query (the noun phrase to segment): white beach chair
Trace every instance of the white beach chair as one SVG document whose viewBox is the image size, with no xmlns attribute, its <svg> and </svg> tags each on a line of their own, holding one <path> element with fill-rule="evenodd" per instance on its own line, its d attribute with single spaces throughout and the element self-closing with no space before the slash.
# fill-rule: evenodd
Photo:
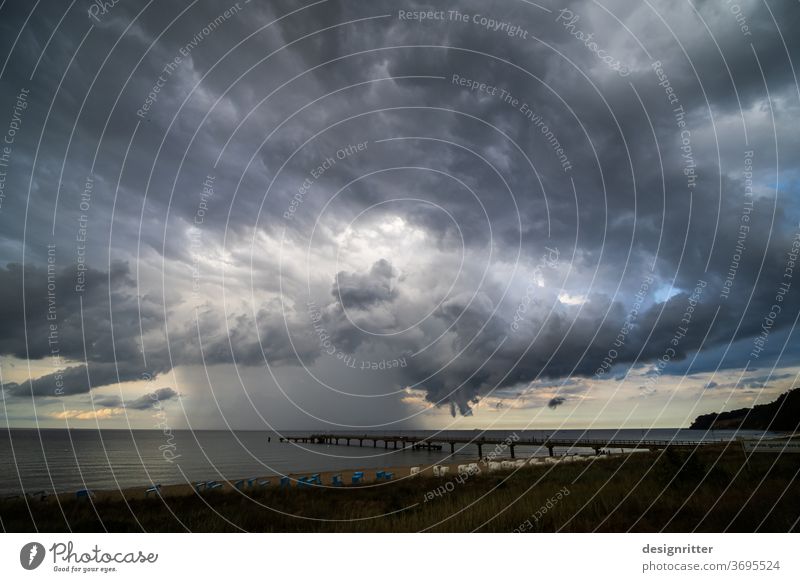
<svg viewBox="0 0 800 582">
<path fill-rule="evenodd" d="M 469 465 L 465 465 L 461 464 L 463 465 L 458 465 L 457 470 L 458 474 L 468 474 L 469 471 L 468 466 Z"/>
<path fill-rule="evenodd" d="M 478 464 L 476 463 L 471 463 L 468 465 L 468 469 L 470 473 L 470 474 L 474 475 L 480 473 L 480 469 Z"/>
<path fill-rule="evenodd" d="M 489 462 L 488 467 L 490 472 L 497 471 L 501 469 L 502 467 L 500 462 Z"/>
<path fill-rule="evenodd" d="M 441 476 L 440 473 L 442 467 L 438 465 L 434 465 L 436 466 L 433 466 L 433 474 L 436 478 L 437 477 Z"/>
<path fill-rule="evenodd" d="M 440 466 L 439 475 L 440 477 L 444 477 L 449 471 L 450 467 L 448 466 Z"/>
<path fill-rule="evenodd" d="M 525 460 L 523 459 L 517 459 L 514 463 L 517 468 L 524 467 L 525 465 Z"/>
<path fill-rule="evenodd" d="M 513 469 L 515 466 L 513 462 L 509 461 L 502 461 L 501 464 L 501 468 L 504 470 Z"/>
<path fill-rule="evenodd" d="M 418 476 L 420 473 L 420 467 L 411 467 L 410 470 L 410 476 Z"/>
</svg>

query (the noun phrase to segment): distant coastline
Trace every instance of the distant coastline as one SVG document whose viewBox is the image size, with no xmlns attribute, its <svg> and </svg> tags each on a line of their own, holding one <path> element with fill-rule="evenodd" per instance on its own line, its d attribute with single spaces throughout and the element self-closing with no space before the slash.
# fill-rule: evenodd
<svg viewBox="0 0 800 582">
<path fill-rule="evenodd" d="M 750 408 L 743 408 L 725 412 L 705 414 L 697 417 L 691 425 L 689 429 L 698 430 L 757 430 L 787 432 L 797 432 L 800 427 L 800 388 L 796 388 L 781 395 L 774 401 L 767 404 L 757 405 Z"/>
</svg>

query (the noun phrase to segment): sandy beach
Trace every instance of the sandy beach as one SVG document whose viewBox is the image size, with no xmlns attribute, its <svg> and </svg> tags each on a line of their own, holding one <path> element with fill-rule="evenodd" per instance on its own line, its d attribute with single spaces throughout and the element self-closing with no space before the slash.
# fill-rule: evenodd
<svg viewBox="0 0 800 582">
<path fill-rule="evenodd" d="M 299 478 L 318 474 L 323 485 L 312 485 L 308 487 L 323 488 L 333 488 L 332 480 L 335 475 L 340 475 L 345 487 L 380 487 L 388 485 L 397 480 L 413 478 L 408 465 L 379 469 L 393 474 L 392 479 L 376 481 L 376 469 L 356 468 L 340 471 L 327 471 L 315 473 L 301 472 L 288 474 L 291 488 L 297 488 Z M 238 480 L 225 481 L 220 479 L 215 480 L 222 486 L 213 491 L 231 492 L 238 491 L 245 496 L 251 490 L 265 487 L 279 488 L 282 475 L 265 475 L 257 477 L 253 476 L 244 478 L 244 487 L 238 490 L 234 485 Z M 96 490 L 92 491 L 96 500 L 118 499 L 122 496 L 126 499 L 142 499 L 146 497 L 155 497 L 154 493 L 147 494 L 148 484 L 140 487 L 125 488 L 121 490 Z M 202 494 L 206 492 L 202 487 L 199 492 L 195 487 L 196 482 L 191 483 L 163 484 L 158 493 L 165 498 Z M 69 500 L 75 498 L 75 492 L 49 496 L 47 499 Z M 433 477 L 433 466 L 420 466 L 420 476 Z M 364 480 L 358 484 L 352 484 L 352 476 L 358 472 L 364 472 Z M 441 464 L 448 467 L 448 476 L 456 475 L 458 464 Z M 253 487 L 248 487 L 246 482 L 251 479 L 255 480 Z M 258 482 L 270 481 L 268 485 L 258 485 Z M 209 482 L 216 481 L 209 478 Z"/>
<path fill-rule="evenodd" d="M 406 481 L 417 478 L 435 477 L 433 465 L 420 465 L 418 473 L 412 475 L 410 466 L 403 465 L 381 468 L 354 468 L 340 471 L 302 472 L 294 472 L 286 475 L 290 480 L 290 488 L 297 489 L 300 478 L 318 475 L 323 485 L 311 484 L 306 488 L 338 489 L 342 487 L 374 488 L 387 486 L 398 481 Z M 243 482 L 239 489 L 235 486 L 239 478 L 228 481 L 220 479 L 208 479 L 205 483 L 214 482 L 220 485 L 209 491 L 204 487 L 197 488 L 198 480 L 190 483 L 162 484 L 157 493 L 164 498 L 171 498 L 203 494 L 211 491 L 226 492 L 237 492 L 245 496 L 252 491 L 267 488 L 275 489 L 280 487 L 281 479 L 284 475 L 272 475 L 252 476 L 242 478 Z M 454 463 L 441 463 L 434 466 L 447 467 L 447 474 L 441 479 L 453 479 L 459 475 L 459 466 L 476 463 L 482 473 L 490 472 L 489 462 L 495 463 L 525 461 L 525 467 L 534 466 L 542 467 L 548 464 L 544 457 L 516 458 L 499 457 L 495 458 Z M 91 490 L 95 501 L 121 500 L 131 500 L 157 497 L 155 492 L 146 492 L 151 485 L 143 485 L 139 487 L 130 487 L 117 490 Z M 55 495 L 48 495 L 43 501 L 66 501 L 76 499 L 76 492 L 65 492 Z M 567 459 L 571 461 L 578 459 L 585 462 L 591 459 L 605 459 L 609 456 L 585 456 L 555 457 L 553 463 L 557 465 Z M 378 471 L 393 474 L 390 480 L 375 478 Z M 359 483 L 354 484 L 351 477 L 361 471 L 365 476 Z M 341 476 L 342 486 L 332 484 L 334 476 Z M 510 471 L 515 469 L 507 468 L 502 470 Z"/>
</svg>

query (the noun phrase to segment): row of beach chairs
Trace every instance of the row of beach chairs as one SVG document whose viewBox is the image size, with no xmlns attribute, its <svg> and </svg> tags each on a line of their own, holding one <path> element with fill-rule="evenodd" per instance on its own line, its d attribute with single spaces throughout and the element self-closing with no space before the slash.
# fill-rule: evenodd
<svg viewBox="0 0 800 582">
<path fill-rule="evenodd" d="M 529 465 L 549 465 L 559 463 L 584 462 L 588 461 L 589 457 L 578 455 L 567 455 L 560 457 L 532 457 L 528 459 L 522 459 L 498 461 L 490 461 L 488 465 L 488 472 L 516 469 Z M 247 488 L 265 487 L 270 485 L 270 481 L 253 478 L 235 480 L 234 487 L 240 490 Z M 323 485 L 320 474 L 314 474 L 296 479 L 298 488 L 306 488 Z M 196 492 L 207 491 L 222 488 L 223 484 L 217 481 L 202 481 L 193 483 Z M 481 472 L 478 463 L 457 465 L 457 472 L 461 475 L 473 475 Z M 444 477 L 448 475 L 451 467 L 444 465 L 433 465 L 433 473 L 434 477 Z M 96 495 L 89 489 L 80 489 L 75 492 L 76 499 L 90 499 Z M 364 471 L 355 471 L 350 479 L 353 484 L 365 483 L 366 476 Z M 388 481 L 393 479 L 394 474 L 387 471 L 376 471 L 375 481 Z M 150 494 L 160 495 L 161 484 L 156 484 L 144 491 L 147 498 Z M 331 477 L 331 486 L 344 486 L 342 476 L 338 474 Z M 280 478 L 280 488 L 290 488 L 292 479 L 287 476 Z M 46 498 L 50 493 L 44 490 L 28 494 L 32 497 Z M 410 467 L 410 476 L 415 476 L 421 473 L 421 467 Z M 603 459 L 606 457 L 599 456 L 594 459 Z"/>
<path fill-rule="evenodd" d="M 305 488 L 313 486 L 322 486 L 323 484 L 319 474 L 314 474 L 310 476 L 300 477 L 294 480 L 297 482 L 296 488 Z M 359 484 L 365 482 L 366 476 L 365 471 L 355 471 L 351 477 L 351 484 Z M 393 479 L 394 475 L 392 472 L 384 471 L 376 471 L 375 481 L 388 481 Z M 344 486 L 344 481 L 340 473 L 331 477 L 331 486 Z M 285 476 L 280 479 L 280 488 L 291 488 L 292 478 Z"/>
<path fill-rule="evenodd" d="M 488 463 L 488 471 L 512 470 L 528 465 L 543 465 L 550 464 L 587 461 L 588 457 L 576 455 L 558 457 L 534 457 L 527 459 L 506 460 Z M 296 478 L 297 488 L 305 488 L 324 485 L 319 474 Z M 245 479 L 239 480 L 233 484 L 238 489 L 243 489 L 245 484 L 251 488 L 256 486 L 269 486 L 270 480 Z M 474 475 L 481 472 L 478 463 L 457 465 L 458 474 Z M 450 467 L 445 465 L 433 465 L 433 475 L 437 477 L 446 477 L 449 473 Z M 202 489 L 210 490 L 222 487 L 222 484 L 215 481 L 197 483 L 195 487 L 198 491 Z M 353 484 L 359 484 L 365 482 L 366 474 L 362 471 L 355 471 L 350 479 Z M 376 471 L 375 481 L 390 480 L 394 477 L 393 473 L 386 471 Z M 331 477 L 331 486 L 344 486 L 342 476 L 338 474 Z M 280 488 L 290 488 L 292 479 L 287 476 L 280 478 Z M 410 477 L 421 473 L 421 467 L 410 467 Z M 157 494 L 160 484 L 146 490 L 146 495 L 152 492 Z"/>
<path fill-rule="evenodd" d="M 480 473 L 480 469 L 477 463 L 471 463 L 469 464 L 458 465 L 457 470 L 458 474 L 465 475 L 472 475 Z M 444 477 L 448 475 L 450 471 L 450 467 L 445 465 L 433 465 L 433 475 L 437 477 Z M 419 467 L 411 467 L 410 470 L 409 476 L 413 477 L 421 474 L 422 469 Z"/>
<path fill-rule="evenodd" d="M 233 484 L 236 489 L 241 490 L 248 488 L 265 487 L 270 485 L 270 480 L 264 480 L 256 478 L 238 479 Z M 312 474 L 314 475 L 297 478 L 297 488 L 305 488 L 317 485 L 323 485 L 320 474 Z M 200 481 L 193 484 L 195 492 L 208 491 L 222 488 L 224 484 L 217 481 Z M 75 492 L 76 499 L 89 499 L 96 495 L 89 489 L 82 489 Z M 393 473 L 386 471 L 376 471 L 376 481 L 393 479 Z M 351 478 L 353 484 L 362 483 L 366 477 L 364 471 L 356 471 Z M 156 484 L 144 490 L 147 498 L 151 493 L 160 496 L 161 484 Z M 339 486 L 345 485 L 341 475 L 333 475 L 330 485 Z M 292 480 L 288 477 L 281 477 L 280 482 L 280 488 L 289 488 Z M 48 496 L 47 491 L 40 491 L 30 495 L 40 496 L 42 500 Z"/>
<path fill-rule="evenodd" d="M 238 490 L 243 490 L 249 488 L 265 487 L 270 485 L 270 480 L 264 480 L 253 477 L 252 478 L 240 479 L 233 483 L 234 488 Z M 197 492 L 215 490 L 223 487 L 223 483 L 216 481 L 201 481 L 195 483 L 194 487 Z M 155 488 L 153 488 L 146 490 L 149 492 Z"/>
<path fill-rule="evenodd" d="M 588 461 L 590 457 L 578 455 L 566 455 L 561 457 L 532 457 L 528 459 L 521 459 L 497 461 L 489 461 L 487 466 L 489 471 L 514 470 L 525 466 L 542 465 L 549 465 L 559 463 L 582 462 Z M 481 472 L 478 463 L 457 465 L 457 473 L 461 475 L 474 475 Z M 433 465 L 433 475 L 436 477 L 443 477 L 447 476 L 450 470 L 450 466 L 440 465 Z M 419 467 L 411 467 L 409 476 L 415 476 L 421 474 L 422 469 Z M 606 457 L 598 456 L 600 457 L 591 457 L 596 459 L 605 459 Z"/>
</svg>

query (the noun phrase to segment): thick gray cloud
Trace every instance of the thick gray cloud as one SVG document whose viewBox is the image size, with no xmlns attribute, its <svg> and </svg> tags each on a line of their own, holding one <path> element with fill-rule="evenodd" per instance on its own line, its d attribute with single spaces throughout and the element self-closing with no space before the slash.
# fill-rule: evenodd
<svg viewBox="0 0 800 582">
<path fill-rule="evenodd" d="M 0 224 L 0 355 L 36 361 L 64 358 L 60 370 L 4 387 L 15 396 L 70 395 L 191 365 L 265 368 L 265 375 L 286 368 L 305 370 L 308 385 L 367 393 L 422 388 L 429 401 L 465 414 L 485 395 L 543 380 L 565 383 L 645 365 L 659 374 L 771 365 L 791 333 L 800 303 L 790 268 L 796 252 L 800 94 L 796 82 L 800 12 L 794 4 L 741 3 L 748 27 L 746 35 L 724 2 L 646 4 L 575 2 L 543 10 L 528 3 L 463 1 L 436 8 L 443 16 L 421 22 L 399 14 L 432 7 L 418 2 L 327 2 L 304 9 L 284 0 L 234 5 L 236 10 L 204 1 L 143 9 L 144 3 L 124 1 L 93 21 L 82 6 L 70 11 L 53 34 L 66 6 L 45 1 L 32 12 L 1 76 L 0 122 L 13 111 L 21 87 L 31 90 L 4 179 Z M 25 2 L 6 2 L 0 10 L 1 54 L 7 54 L 31 9 Z M 384 385 L 363 370 L 402 360 Z M 600 58 L 600 48 L 630 72 L 622 76 Z M 451 8 L 469 16 L 465 21 L 450 17 Z"/>
<path fill-rule="evenodd" d="M 341 304 L 345 308 L 365 309 L 379 303 L 392 301 L 398 293 L 392 284 L 396 274 L 390 262 L 382 258 L 373 264 L 368 273 L 362 274 L 357 273 L 339 272 L 336 276 L 336 284 L 331 293 Z"/>
<path fill-rule="evenodd" d="M 134 400 L 125 403 L 125 407 L 127 408 L 139 410 L 145 410 L 157 407 L 159 403 L 173 399 L 178 397 L 178 393 L 173 389 L 169 387 L 163 387 L 142 396 Z"/>
<path fill-rule="evenodd" d="M 170 387 L 163 387 L 150 392 L 130 401 L 124 401 L 120 396 L 114 395 L 93 396 L 92 403 L 93 407 L 116 408 L 124 407 L 135 410 L 147 410 L 160 407 L 160 403 L 177 398 L 180 394 Z"/>
</svg>

